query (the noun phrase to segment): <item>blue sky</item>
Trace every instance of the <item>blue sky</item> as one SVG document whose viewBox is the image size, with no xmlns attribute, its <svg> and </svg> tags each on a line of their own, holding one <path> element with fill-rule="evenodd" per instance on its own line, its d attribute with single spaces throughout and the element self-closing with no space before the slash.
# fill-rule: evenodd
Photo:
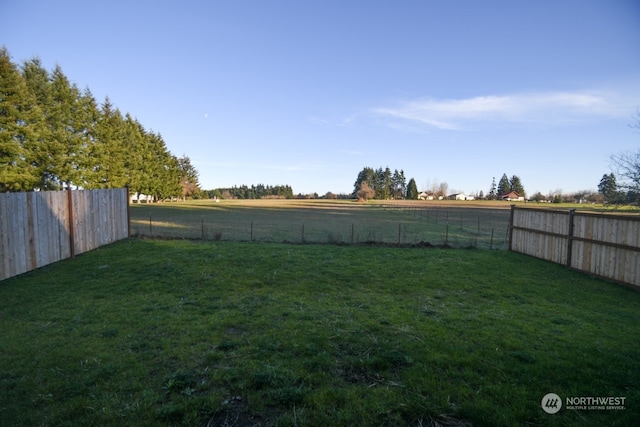
<svg viewBox="0 0 640 427">
<path fill-rule="evenodd" d="M 108 96 L 121 111 L 133 114 L 145 128 L 161 133 L 174 155 L 188 155 L 199 172 L 203 189 L 245 184 L 291 184 L 295 193 L 351 192 L 358 173 L 364 166 L 401 169 L 423 189 L 437 182 L 447 182 L 451 192 L 487 192 L 493 177 L 519 175 L 527 193 L 595 189 L 603 174 L 610 172 L 610 155 L 640 148 L 640 134 L 631 128 L 640 107 L 640 4 L 637 0 L 435 1 L 277 1 L 65 1 L 5 0 L 0 3 L 0 40 L 17 64 L 37 56 L 50 71 L 58 63 L 68 78 L 82 88 L 89 87 L 100 103 Z"/>
</svg>

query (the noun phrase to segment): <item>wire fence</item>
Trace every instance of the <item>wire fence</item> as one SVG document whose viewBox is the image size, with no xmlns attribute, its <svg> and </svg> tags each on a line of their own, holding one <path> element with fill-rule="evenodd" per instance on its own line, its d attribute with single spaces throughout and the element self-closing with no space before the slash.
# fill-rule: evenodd
<svg viewBox="0 0 640 427">
<path fill-rule="evenodd" d="M 468 247 L 487 249 L 507 249 L 508 241 L 509 209 L 468 208 L 431 208 L 394 206 L 388 205 L 349 208 L 325 206 L 320 209 L 291 208 L 209 207 L 205 209 L 131 206 L 131 227 L 132 235 L 167 238 L 180 238 L 210 240 L 331 244 L 374 244 L 427 246 Z"/>
</svg>

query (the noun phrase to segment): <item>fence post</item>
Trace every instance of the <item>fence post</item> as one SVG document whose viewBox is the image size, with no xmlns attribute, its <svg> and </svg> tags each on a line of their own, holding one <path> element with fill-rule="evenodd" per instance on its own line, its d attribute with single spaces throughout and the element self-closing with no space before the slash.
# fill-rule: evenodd
<svg viewBox="0 0 640 427">
<path fill-rule="evenodd" d="M 127 216 L 127 237 L 130 238 L 131 236 L 131 231 L 130 210 L 130 190 L 128 185 L 124 188 L 126 188 L 126 196 Z"/>
<path fill-rule="evenodd" d="M 74 223 L 72 192 L 70 188 L 67 188 L 68 210 L 69 237 L 70 247 L 70 256 L 72 259 L 75 255 L 75 245 L 74 226 L 73 221 Z"/>
<path fill-rule="evenodd" d="M 573 230 L 574 226 L 574 216 L 577 209 L 570 209 L 569 212 L 568 237 L 567 235 L 567 255 L 566 266 L 570 268 L 571 266 L 572 249 L 574 232 Z"/>
<path fill-rule="evenodd" d="M 516 206 L 515 204 L 512 204 L 511 207 L 509 222 L 508 235 L 508 250 L 511 251 L 512 249 L 513 226 L 514 217 L 514 213 Z"/>
<path fill-rule="evenodd" d="M 351 228 L 351 245 L 355 244 L 354 243 L 354 224 L 352 221 Z"/>
<path fill-rule="evenodd" d="M 401 223 L 399 223 L 398 226 L 398 240 L 397 245 L 400 245 L 401 243 Z"/>
<path fill-rule="evenodd" d="M 444 246 L 447 247 L 448 243 L 448 236 L 449 224 L 447 220 L 446 226 L 445 239 Z"/>
<path fill-rule="evenodd" d="M 490 250 L 492 250 L 493 243 L 494 237 L 494 228 L 492 228 L 491 233 L 490 246 Z"/>
<path fill-rule="evenodd" d="M 33 192 L 27 192 L 25 194 L 27 201 L 27 217 L 28 231 L 29 250 L 31 261 L 31 270 L 37 269 L 36 254 L 36 250 L 35 246 L 37 237 L 35 234 L 34 217 L 34 211 L 35 207 L 34 204 L 37 193 Z"/>
</svg>

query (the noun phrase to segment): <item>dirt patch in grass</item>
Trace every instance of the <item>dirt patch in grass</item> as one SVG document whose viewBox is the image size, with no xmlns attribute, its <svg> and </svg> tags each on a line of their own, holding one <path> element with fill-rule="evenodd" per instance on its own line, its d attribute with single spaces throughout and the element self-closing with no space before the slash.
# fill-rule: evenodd
<svg viewBox="0 0 640 427">
<path fill-rule="evenodd" d="M 264 427 L 272 425 L 273 420 L 277 418 L 277 413 L 269 411 L 262 414 L 252 414 L 246 399 L 240 396 L 231 396 L 224 400 L 222 409 L 213 414 L 206 423 L 206 427 L 239 427 L 243 426 Z"/>
</svg>

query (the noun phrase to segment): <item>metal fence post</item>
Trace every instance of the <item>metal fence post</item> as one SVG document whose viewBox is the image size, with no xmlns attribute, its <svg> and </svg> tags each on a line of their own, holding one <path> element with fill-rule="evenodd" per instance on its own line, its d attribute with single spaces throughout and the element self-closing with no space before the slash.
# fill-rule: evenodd
<svg viewBox="0 0 640 427">
<path fill-rule="evenodd" d="M 68 205 L 68 219 L 69 229 L 70 253 L 71 258 L 75 257 L 75 247 L 74 224 L 73 200 L 72 189 L 68 188 L 67 187 Z"/>
<path fill-rule="evenodd" d="M 568 226 L 567 245 L 567 255 L 566 266 L 570 268 L 571 266 L 572 248 L 573 244 L 574 230 L 574 216 L 577 209 L 569 209 L 569 222 Z"/>
<path fill-rule="evenodd" d="M 513 204 L 511 206 L 511 210 L 510 214 L 508 232 L 508 250 L 511 251 L 512 249 L 513 227 L 514 215 L 514 214 L 516 206 L 517 205 Z"/>
</svg>

